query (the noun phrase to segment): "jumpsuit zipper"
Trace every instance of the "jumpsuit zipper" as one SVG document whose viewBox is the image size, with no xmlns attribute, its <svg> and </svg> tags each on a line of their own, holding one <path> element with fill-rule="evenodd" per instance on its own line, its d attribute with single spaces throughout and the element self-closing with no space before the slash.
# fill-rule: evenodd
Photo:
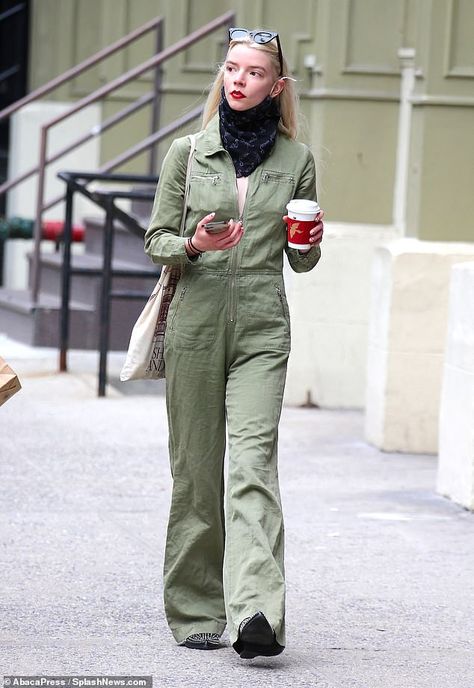
<svg viewBox="0 0 474 688">
<path fill-rule="evenodd" d="M 237 287 L 236 272 L 238 253 L 238 246 L 234 246 L 231 250 L 231 261 L 230 266 L 231 278 L 229 300 L 229 323 L 234 323 L 236 318 L 236 289 Z M 244 205 L 243 212 L 239 215 L 238 190 L 237 181 L 236 178 L 235 185 L 236 211 L 235 215 L 239 217 L 239 221 L 243 219 L 247 199 L 247 195 Z M 228 156 L 231 160 L 231 156 L 226 152 Z M 232 166 L 233 168 L 233 161 Z"/>
<path fill-rule="evenodd" d="M 232 248 L 231 261 L 231 281 L 230 288 L 229 311 L 229 322 L 232 323 L 235 321 L 236 313 L 235 314 L 236 306 L 236 301 L 235 297 L 236 287 L 236 273 L 237 255 L 237 251 L 238 247 L 236 246 Z"/>
</svg>

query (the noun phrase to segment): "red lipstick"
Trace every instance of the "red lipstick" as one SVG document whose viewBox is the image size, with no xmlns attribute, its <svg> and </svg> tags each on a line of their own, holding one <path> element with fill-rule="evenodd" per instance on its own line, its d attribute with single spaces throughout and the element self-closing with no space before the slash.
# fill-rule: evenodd
<svg viewBox="0 0 474 688">
<path fill-rule="evenodd" d="M 237 91 L 235 90 L 230 93 L 231 96 L 236 99 L 242 99 L 246 97 L 246 96 L 239 91 Z"/>
</svg>

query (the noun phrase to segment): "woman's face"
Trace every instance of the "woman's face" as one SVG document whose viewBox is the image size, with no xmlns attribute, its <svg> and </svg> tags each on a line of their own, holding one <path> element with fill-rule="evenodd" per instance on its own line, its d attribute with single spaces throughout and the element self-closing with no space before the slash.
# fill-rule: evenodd
<svg viewBox="0 0 474 688">
<path fill-rule="evenodd" d="M 272 96 L 276 96 L 282 89 L 285 82 L 276 80 L 270 57 L 264 51 L 242 44 L 237 44 L 232 47 L 228 53 L 224 66 L 224 88 L 227 101 L 232 109 L 240 111 L 245 111 L 259 104 L 272 92 Z"/>
</svg>

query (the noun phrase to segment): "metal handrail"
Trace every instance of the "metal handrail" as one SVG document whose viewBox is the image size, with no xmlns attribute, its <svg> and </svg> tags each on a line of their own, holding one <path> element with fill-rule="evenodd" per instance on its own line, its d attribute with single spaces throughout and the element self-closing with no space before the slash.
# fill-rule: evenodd
<svg viewBox="0 0 474 688">
<path fill-rule="evenodd" d="M 59 368 L 61 372 L 67 371 L 67 355 L 69 347 L 71 276 L 78 275 L 101 276 L 99 354 L 98 395 L 105 396 L 107 376 L 107 357 L 109 342 L 110 318 L 110 302 L 112 298 L 129 299 L 146 299 L 148 294 L 130 290 L 112 290 L 112 280 L 113 276 L 130 277 L 151 277 L 158 272 L 144 269 L 114 269 L 112 263 L 115 219 L 122 221 L 127 214 L 114 204 L 116 198 L 153 199 L 154 191 L 89 191 L 82 182 L 106 180 L 124 183 L 131 181 L 136 182 L 146 182 L 156 184 L 157 178 L 152 176 L 96 173 L 62 172 L 57 175 L 66 182 L 66 207 L 63 237 L 64 249 L 62 272 L 62 287 L 60 321 Z M 73 197 L 76 192 L 84 195 L 106 211 L 103 240 L 102 268 L 72 267 L 71 262 L 71 248 Z M 128 219 L 138 227 L 142 238 L 145 230 L 129 215 Z"/>
<path fill-rule="evenodd" d="M 45 163 L 47 165 L 56 161 L 68 153 L 83 145 L 95 137 L 100 135 L 116 124 L 137 111 L 154 100 L 155 96 L 155 92 L 151 92 L 139 98 L 128 106 L 106 119 L 100 124 L 95 126 L 89 131 L 65 147 L 61 149 L 54 154 L 46 158 Z M 8 191 L 39 172 L 40 168 L 38 165 L 27 170 L 13 179 L 5 181 L 0 187 L 0 195 Z M 55 202 L 43 207 L 43 210 L 48 209 L 64 198 L 62 194 Z"/>
<path fill-rule="evenodd" d="M 0 111 L 0 121 L 8 117 L 13 114 L 24 106 L 39 99 L 82 73 L 99 62 L 112 55 L 148 33 L 162 24 L 164 21 L 163 17 L 157 17 L 145 23 L 140 27 L 91 56 L 87 58 L 82 62 L 61 74 L 14 103 Z"/>
<path fill-rule="evenodd" d="M 98 169 L 98 173 L 108 173 L 132 159 L 158 143 L 185 125 L 202 115 L 204 106 L 198 106 L 178 119 L 167 125 L 137 144 L 131 147 Z M 42 206 L 44 212 L 65 199 L 64 195 L 60 195 Z"/>
<path fill-rule="evenodd" d="M 162 33 L 163 18 L 159 17 L 145 24 L 141 27 L 80 63 L 80 64 L 69 70 L 0 112 L 0 120 L 15 112 L 23 106 L 35 100 L 82 73 L 104 59 L 108 57 L 154 29 L 157 31 L 156 48 L 158 52 L 161 48 L 163 38 Z M 66 148 L 49 158 L 44 158 L 44 165 L 54 161 L 83 144 L 95 136 L 99 135 L 108 128 L 128 116 L 141 107 L 152 101 L 156 101 L 157 92 L 156 88 L 150 95 L 150 101 L 140 98 L 131 106 L 125 108 L 120 112 L 110 118 L 100 125 L 94 127 L 84 136 L 79 138 Z M 41 161 L 40 164 L 3 183 L 0 187 L 0 196 L 35 174 L 41 173 Z M 154 102 L 151 127 L 153 132 L 157 125 L 159 109 L 158 105 Z M 160 83 L 161 76 L 155 72 L 155 83 Z M 68 116 L 75 113 L 78 109 L 67 112 Z"/>
<path fill-rule="evenodd" d="M 48 121 L 41 127 L 40 150 L 36 214 L 34 236 L 34 243 L 32 279 L 32 299 L 35 304 L 38 300 L 40 275 L 39 268 L 41 233 L 40 233 L 42 214 L 44 210 L 44 199 L 45 173 L 48 130 L 68 118 L 80 110 L 94 103 L 145 73 L 153 69 L 158 70 L 164 62 L 215 31 L 222 26 L 228 26 L 234 21 L 235 11 L 229 11 L 183 38 L 179 40 L 171 46 L 160 51 L 151 58 L 118 77 L 77 102 L 66 112 Z M 155 142 L 149 138 L 149 143 L 143 148 L 152 150 Z"/>
<path fill-rule="evenodd" d="M 93 181 L 112 181 L 118 183 L 152 184 L 156 185 L 158 177 L 154 175 L 124 175 L 103 173 L 67 172 L 59 172 L 57 176 L 71 186 L 74 190 L 79 192 L 106 211 L 106 206 L 101 204 L 101 198 L 107 192 L 100 190 L 89 190 L 80 180 L 87 183 Z M 139 224 L 135 218 L 119 208 L 116 208 L 115 217 L 119 220 L 135 235 L 141 239 L 144 235 L 144 228 Z M 129 197 L 132 198 L 153 200 L 154 192 L 147 192 L 131 191 Z M 117 198 L 122 194 L 116 191 Z M 122 198 L 127 197 L 124 194 Z"/>
<path fill-rule="evenodd" d="M 170 124 L 162 128 L 158 131 L 144 139 L 140 142 L 104 165 L 100 169 L 101 172 L 106 172 L 116 168 L 135 157 L 157 143 L 166 138 L 171 134 L 185 125 L 201 116 L 205 107 L 201 105 L 196 107 Z"/>
</svg>

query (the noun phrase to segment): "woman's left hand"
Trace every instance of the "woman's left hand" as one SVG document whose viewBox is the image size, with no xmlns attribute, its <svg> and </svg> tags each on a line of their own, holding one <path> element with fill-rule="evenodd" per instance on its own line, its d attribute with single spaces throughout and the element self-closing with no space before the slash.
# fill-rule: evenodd
<svg viewBox="0 0 474 688">
<path fill-rule="evenodd" d="M 318 245 L 323 240 L 324 226 L 323 221 L 324 215 L 324 211 L 320 211 L 317 217 L 317 223 L 315 227 L 310 230 L 310 243 Z"/>
</svg>

